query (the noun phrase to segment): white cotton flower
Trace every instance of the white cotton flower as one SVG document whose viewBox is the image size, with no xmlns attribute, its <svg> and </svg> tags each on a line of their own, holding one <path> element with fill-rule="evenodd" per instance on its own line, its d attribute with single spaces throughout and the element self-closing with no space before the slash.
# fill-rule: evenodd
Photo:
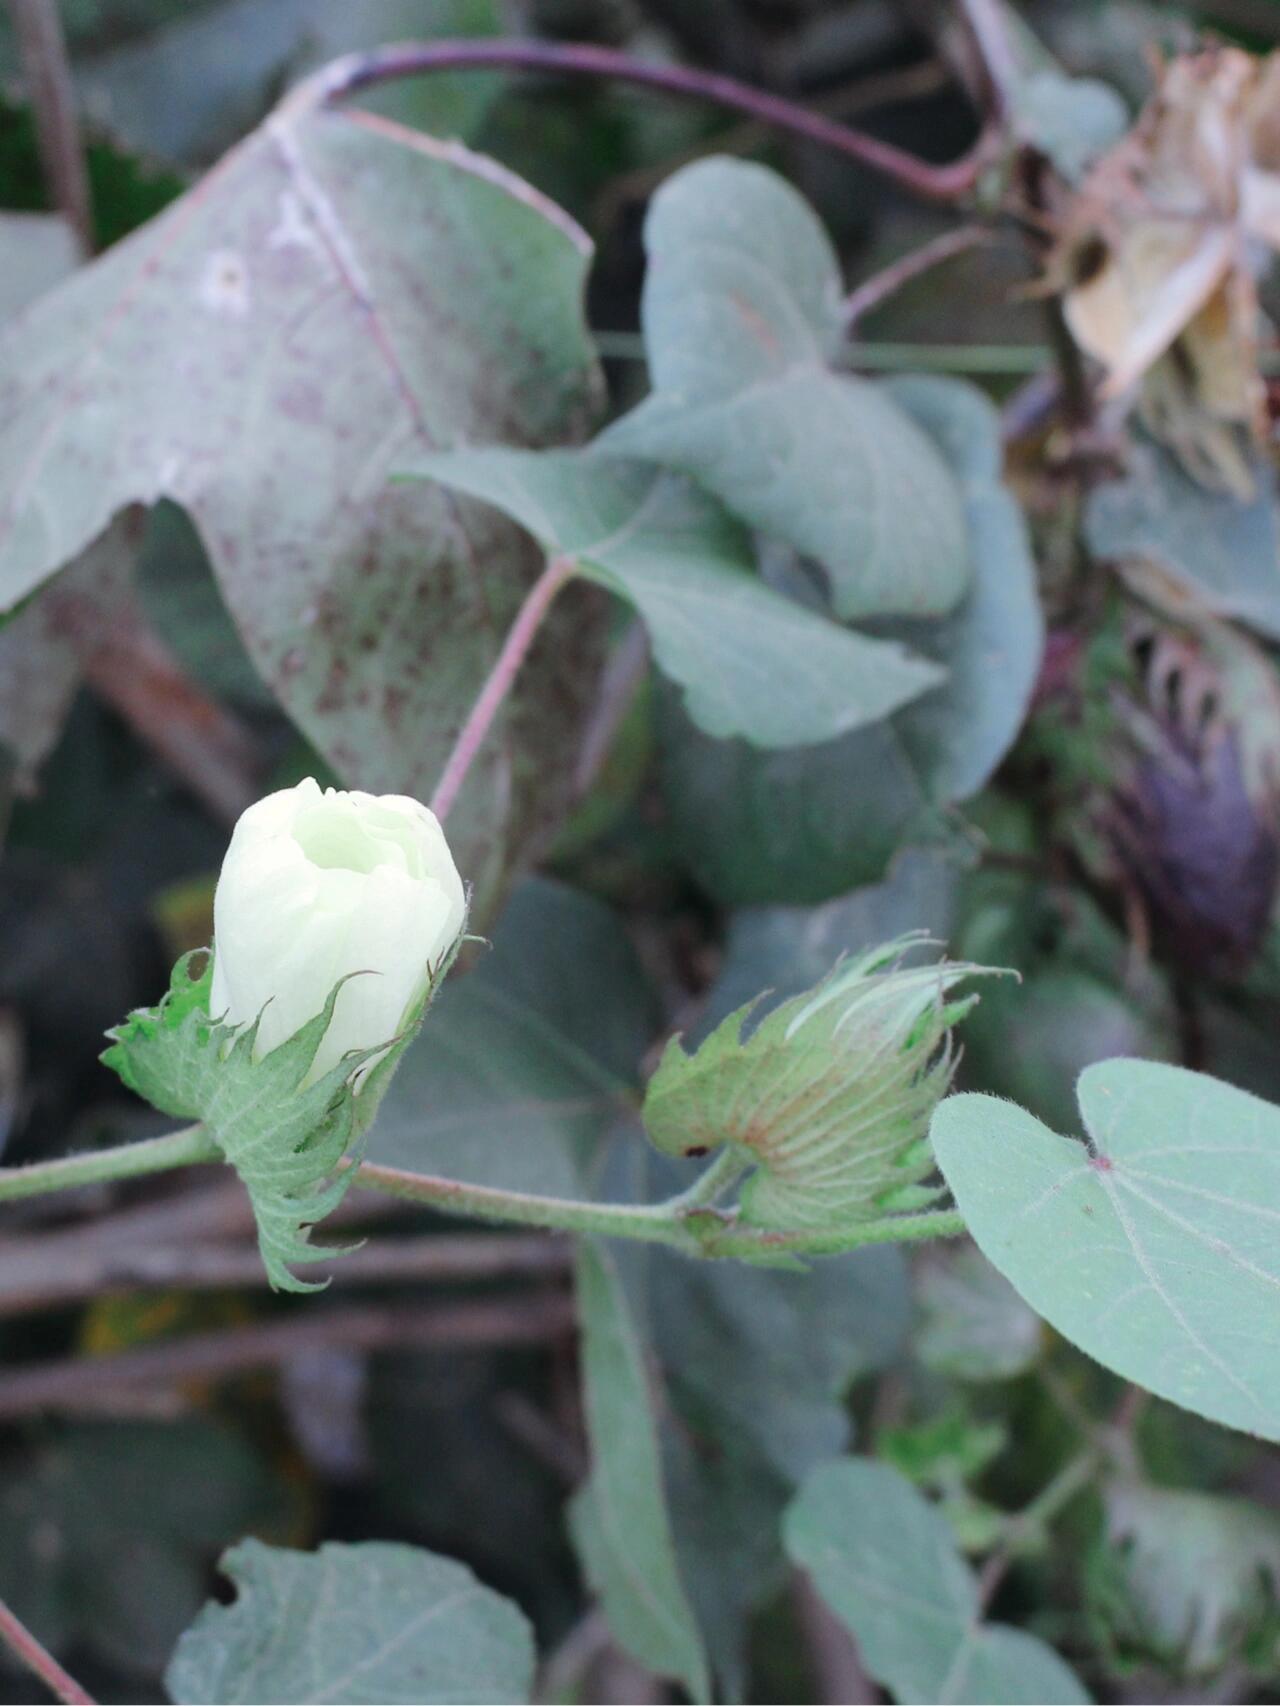
<svg viewBox="0 0 1280 1706">
<path fill-rule="evenodd" d="M 431 810 L 410 797 L 324 789 L 310 777 L 293 788 L 272 794 L 247 809 L 237 823 L 217 884 L 211 1014 L 237 1026 L 260 1018 L 255 1055 L 267 1054 L 319 1013 L 339 979 L 362 972 L 344 985 L 307 1079 L 314 1082 L 347 1052 L 392 1041 L 416 1011 L 465 924 L 465 892 L 441 826 Z"/>
</svg>

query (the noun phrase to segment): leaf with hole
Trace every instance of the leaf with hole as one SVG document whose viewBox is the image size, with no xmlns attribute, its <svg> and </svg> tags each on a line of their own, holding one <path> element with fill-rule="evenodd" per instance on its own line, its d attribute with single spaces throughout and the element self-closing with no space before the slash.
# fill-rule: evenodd
<svg viewBox="0 0 1280 1706">
<path fill-rule="evenodd" d="M 304 1703 L 337 1701 L 366 1706 L 392 1701 L 423 1703 L 526 1702 L 531 1692 L 535 1657 L 531 1630 L 517 1606 L 485 1586 L 463 1564 L 408 1545 L 375 1542 L 326 1544 L 313 1554 L 267 1546 L 251 1538 L 224 1554 L 221 1567 L 239 1591 L 231 1606 L 210 1601 L 177 1644 L 165 1678 L 170 1696 L 180 1706 L 227 1706 L 268 1701 Z"/>
<path fill-rule="evenodd" d="M 1120 1059 L 1089 1066 L 1078 1080 L 1079 1105 L 1089 1143 L 1057 1134 L 1014 1104 L 981 1094 L 960 1095 L 939 1106 L 932 1123 L 933 1149 L 966 1223 L 985 1255 L 1052 1326 L 1099 1362 L 1158 1395 L 1228 1426 L 1280 1441 L 1280 1109 L 1224 1082 L 1171 1065 Z"/>
</svg>

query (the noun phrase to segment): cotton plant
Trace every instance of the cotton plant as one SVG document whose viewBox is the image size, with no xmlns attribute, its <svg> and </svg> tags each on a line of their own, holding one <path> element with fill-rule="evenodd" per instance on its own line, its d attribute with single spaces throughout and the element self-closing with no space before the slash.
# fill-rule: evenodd
<svg viewBox="0 0 1280 1706">
<path fill-rule="evenodd" d="M 468 894 L 434 810 L 408 797 L 325 788 L 310 778 L 251 805 L 235 826 L 215 890 L 213 944 L 179 959 L 164 997 L 112 1029 L 103 1059 L 138 1096 L 187 1125 L 168 1136 L 13 1171 L 0 1178 L 0 1194 L 11 1197 L 198 1162 L 229 1162 L 249 1192 L 268 1280 L 281 1291 L 315 1289 L 296 1269 L 345 1253 L 340 1246 L 312 1244 L 310 1231 L 334 1210 L 354 1183 L 455 1214 L 667 1244 L 691 1254 L 772 1263 L 880 1242 L 950 1236 L 963 1228 L 955 1212 L 938 1206 L 928 1134 L 931 1115 L 949 1087 L 956 1057 L 951 1033 L 977 997 L 952 993 L 984 968 L 954 962 L 906 964 L 925 943 L 913 935 L 838 965 L 814 989 L 779 1006 L 747 1031 L 748 1010 L 735 1014 L 691 1053 L 671 1038 L 641 1109 L 645 1130 L 658 1151 L 694 1158 L 720 1150 L 686 1190 L 656 1203 L 633 1204 L 541 1197 L 373 1164 L 364 1155 L 380 1102 L 466 938 Z"/>
<path fill-rule="evenodd" d="M 757 999 L 661 1050 L 638 1109 L 648 1143 L 692 1182 L 662 1201 L 571 1200 L 401 1170 L 369 1158 L 380 1104 L 467 940 L 469 878 L 485 901 L 523 867 L 567 803 L 571 744 L 621 752 L 633 669 L 665 677 L 661 781 L 682 863 L 734 932 L 748 907 L 855 899 L 838 928 L 898 890 L 891 858 L 1013 804 L 986 788 L 1007 758 L 1028 838 L 965 877 L 970 949 L 1035 962 L 1042 902 L 1054 944 L 1078 931 L 1087 895 L 1058 856 L 1082 836 L 1029 823 L 1078 791 L 1116 801 L 1116 755 L 1058 714 L 1076 771 L 1022 734 L 1093 677 L 1101 590 L 1116 567 L 1134 604 L 1104 675 L 1138 693 L 1121 903 L 1137 946 L 1154 895 L 1217 925 L 1236 869 L 1253 922 L 1228 970 L 1272 975 L 1280 863 L 1266 726 L 1277 687 L 1271 659 L 1235 622 L 1280 635 L 1250 493 L 1270 516 L 1268 392 L 1258 358 L 1258 286 L 1280 239 L 1280 62 L 1220 47 L 1171 60 L 1143 117 L 1119 142 L 1115 98 L 1048 65 L 1002 3 L 963 12 L 985 111 L 974 149 L 941 166 L 693 66 L 560 42 L 409 43 L 349 56 L 306 81 L 179 204 L 47 295 L 0 345 L 0 616 L 25 715 L 43 663 L 93 674 L 82 579 L 137 504 L 172 499 L 194 522 L 231 615 L 282 708 L 340 775 L 436 774 L 431 804 L 301 783 L 251 805 L 235 827 L 216 888 L 212 945 L 179 960 L 165 995 L 109 1032 L 108 1066 L 178 1128 L 151 1139 L 0 1171 L 0 1202 L 196 1164 L 231 1165 L 250 1198 L 270 1284 L 303 1293 L 308 1265 L 343 1253 L 312 1234 L 355 1187 L 460 1216 L 573 1232 L 588 1477 L 572 1503 L 570 1533 L 613 1640 L 693 1700 L 751 1698 L 760 1679 L 735 1678 L 757 1592 L 774 1597 L 786 1555 L 853 1638 L 868 1677 L 896 1699 L 1087 1700 L 1084 1685 L 1038 1637 L 991 1617 L 1003 1576 L 1082 1490 L 1103 1492 L 1108 1550 L 1089 1587 L 1108 1646 L 1154 1650 L 1222 1694 L 1273 1672 L 1280 1538 L 1218 1500 L 1134 1496 L 1136 1388 L 1247 1436 L 1280 1442 L 1280 1108 L 1199 1072 L 1127 1057 L 1089 1065 L 1059 1131 L 1001 1096 L 951 1092 L 964 1021 L 989 970 L 913 934 L 813 967 L 814 987 Z M 539 66 L 706 94 L 974 215 L 849 291 L 835 243 L 803 196 L 760 164 L 700 157 L 658 188 L 645 221 L 644 400 L 584 446 L 600 375 L 582 312 L 588 248 L 570 217 L 492 161 L 341 104 L 358 90 L 451 63 Z M 248 1540 L 224 1560 L 238 1598 L 206 1607 L 181 1641 L 166 1683 L 173 1700 L 530 1699 L 535 1653 L 521 1615 L 447 1559 L 380 1542 L 289 1554 Z M 1108 1423 L 1084 1412 L 1079 1447 L 1017 1513 L 995 1509 L 971 1486 L 998 1448 L 965 1414 L 867 1430 L 862 1457 L 808 1464 L 811 1448 L 840 1450 L 850 1360 L 826 1306 L 841 1287 L 876 1329 L 877 1293 L 838 1264 L 814 1275 L 805 1309 L 785 1307 L 792 1274 L 710 1275 L 687 1262 L 615 1263 L 609 1238 L 785 1270 L 865 1246 L 968 1236 L 978 1248 L 936 1266 L 921 1380 L 899 1359 L 890 1383 L 913 1402 L 955 1379 L 1031 1376 L 1051 1328 L 1133 1389 Z M 998 411 L 983 391 L 934 371 L 873 380 L 847 334 L 905 281 L 993 235 L 996 208 L 1027 235 L 1062 325 L 1056 398 L 1040 374 Z M 1001 1004 L 987 1042 L 1051 1084 L 1079 1047 L 1056 995 L 1052 1047 L 1031 1047 Z M 1199 1050 L 1198 999 L 1223 968 L 1181 930 L 1183 1043 Z M 0 1636 L 66 1701 L 91 1702 L 0 1604 Z M 657 1325 L 687 1330 L 683 1381 L 633 1306 L 647 1272 Z M 629 628 L 600 691 L 601 600 L 627 605 Z M 1237 1562 L 1211 1571 L 1209 1617 L 1177 1553 Z M 584 954 L 580 994 L 608 1020 L 609 980 Z M 586 1692 L 549 1663 L 538 1697 Z M 1129 403 L 1168 452 L 1122 433 Z M 445 828 L 464 797 L 471 854 Z M 1123 511 L 1099 544 L 1097 498 Z M 1079 859 L 1096 889 L 1117 863 Z M 1018 881 L 987 908 L 983 881 Z"/>
</svg>

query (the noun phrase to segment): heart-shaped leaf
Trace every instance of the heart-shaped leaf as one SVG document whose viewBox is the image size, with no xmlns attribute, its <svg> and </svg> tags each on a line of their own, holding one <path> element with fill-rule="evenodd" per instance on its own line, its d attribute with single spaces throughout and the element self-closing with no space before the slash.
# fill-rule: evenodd
<svg viewBox="0 0 1280 1706">
<path fill-rule="evenodd" d="M 937 1109 L 931 1132 L 936 1157 L 973 1236 L 989 1259 L 1055 1328 L 1104 1365 L 1157 1394 L 1221 1423 L 1280 1441 L 1280 1109 L 1224 1082 L 1170 1065 L 1118 1058 L 1091 1066 L 1081 1074 L 1077 1093 L 1089 1143 L 1058 1135 L 1019 1107 L 990 1095 L 955 1096 Z"/>
</svg>

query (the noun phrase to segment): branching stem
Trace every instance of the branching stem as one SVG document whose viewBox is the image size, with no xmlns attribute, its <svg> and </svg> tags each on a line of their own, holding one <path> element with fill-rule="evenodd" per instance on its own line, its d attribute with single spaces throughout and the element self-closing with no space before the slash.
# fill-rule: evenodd
<svg viewBox="0 0 1280 1706">
<path fill-rule="evenodd" d="M 854 1222 L 830 1231 L 775 1230 L 742 1224 L 735 1211 L 714 1207 L 716 1200 L 751 1167 L 750 1159 L 726 1148 L 687 1190 L 658 1203 L 639 1205 L 572 1200 L 481 1186 L 368 1162 L 360 1163 L 353 1183 L 360 1188 L 470 1218 L 665 1244 L 695 1256 L 730 1257 L 759 1262 L 785 1261 L 789 1257 L 832 1255 L 870 1244 L 962 1236 L 966 1226 L 957 1211 L 937 1210 Z M 219 1159 L 219 1151 L 202 1126 L 192 1126 L 162 1137 L 0 1172 L 0 1203 Z"/>
<path fill-rule="evenodd" d="M 987 1558 L 978 1580 L 978 1604 L 981 1611 L 986 1610 L 1020 1550 L 1092 1481 L 1103 1461 L 1102 1453 L 1094 1448 L 1087 1448 L 1072 1458 L 1020 1512 L 1010 1518 L 999 1546 Z"/>
<path fill-rule="evenodd" d="M 432 72 L 484 67 L 500 67 L 594 77 L 642 85 L 676 97 L 698 99 L 736 111 L 771 127 L 839 152 L 878 172 L 912 194 L 936 202 L 953 203 L 966 197 L 974 188 L 990 157 L 992 137 L 985 132 L 971 151 L 954 162 L 938 165 L 791 101 L 720 74 L 687 66 L 646 60 L 594 44 L 503 38 L 483 38 L 394 44 L 339 59 L 301 87 L 292 98 L 300 105 L 328 103 L 389 80 Z"/>
</svg>

